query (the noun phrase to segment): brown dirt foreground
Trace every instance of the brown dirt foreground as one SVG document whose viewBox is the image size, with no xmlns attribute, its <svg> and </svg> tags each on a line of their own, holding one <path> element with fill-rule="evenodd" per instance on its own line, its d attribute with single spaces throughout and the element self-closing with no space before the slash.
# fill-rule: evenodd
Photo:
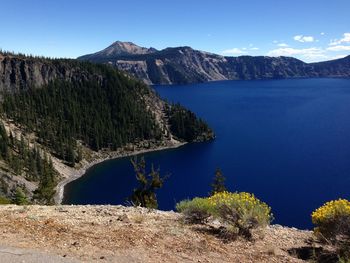
<svg viewBox="0 0 350 263">
<path fill-rule="evenodd" d="M 255 232 L 253 241 L 241 239 L 231 242 L 225 242 L 213 233 L 210 228 L 197 225 L 186 225 L 182 221 L 179 213 L 119 206 L 25 206 L 7 205 L 0 207 L 0 245 L 28 249 L 32 249 L 58 255 L 67 259 L 73 259 L 84 262 L 301 262 L 303 261 L 289 255 L 288 250 L 308 246 L 312 236 L 312 232 L 277 226 L 271 226 L 264 229 L 260 229 Z"/>
</svg>

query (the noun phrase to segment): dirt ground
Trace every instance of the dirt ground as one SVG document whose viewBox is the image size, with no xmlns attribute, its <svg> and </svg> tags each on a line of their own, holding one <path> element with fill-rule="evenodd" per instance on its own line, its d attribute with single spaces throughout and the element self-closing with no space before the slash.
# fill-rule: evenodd
<svg viewBox="0 0 350 263">
<path fill-rule="evenodd" d="M 190 225 L 184 224 L 179 213 L 120 206 L 24 206 L 8 205 L 0 207 L 0 246 L 27 249 L 48 253 L 70 260 L 88 262 L 207 262 L 304 262 L 295 256 L 291 256 L 288 251 L 297 250 L 302 247 L 309 246 L 312 239 L 312 232 L 277 226 L 270 226 L 265 229 L 260 229 L 254 232 L 253 241 L 243 239 L 227 242 L 214 233 L 212 228 L 199 225 Z"/>
</svg>

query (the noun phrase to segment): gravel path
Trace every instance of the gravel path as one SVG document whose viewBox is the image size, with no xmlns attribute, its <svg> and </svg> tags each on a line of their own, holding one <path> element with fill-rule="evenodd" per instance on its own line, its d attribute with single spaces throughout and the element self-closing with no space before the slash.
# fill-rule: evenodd
<svg viewBox="0 0 350 263">
<path fill-rule="evenodd" d="M 41 252 L 37 250 L 29 249 L 18 248 L 5 246 L 0 246 L 0 262 L 13 263 L 23 262 L 28 263 L 77 263 L 81 261 L 79 261 L 74 259 L 70 259 L 60 256 L 55 255 L 53 254 Z"/>
</svg>

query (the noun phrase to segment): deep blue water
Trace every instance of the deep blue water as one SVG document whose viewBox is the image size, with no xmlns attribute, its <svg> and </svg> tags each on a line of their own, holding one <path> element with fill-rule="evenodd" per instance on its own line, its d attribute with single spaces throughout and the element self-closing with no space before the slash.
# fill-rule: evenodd
<svg viewBox="0 0 350 263">
<path fill-rule="evenodd" d="M 237 81 L 212 82 L 203 84 L 176 86 L 160 86 L 154 87 L 163 98 L 183 104 L 206 120 L 215 131 L 218 138 L 212 142 L 189 144 L 181 148 L 145 154 L 147 164 L 159 165 L 162 173 L 171 173 L 170 177 L 158 194 L 160 209 L 171 210 L 177 201 L 196 196 L 206 196 L 210 190 L 210 186 L 216 167 L 220 167 L 227 179 L 228 188 L 233 191 L 244 191 L 253 192 L 256 196 L 270 205 L 276 218 L 274 223 L 303 228 L 312 228 L 310 213 L 326 201 L 339 198 L 350 198 L 350 79 L 295 79 L 291 80 Z M 66 186 L 64 202 L 70 204 L 123 204 L 136 184 L 129 158 L 103 162 L 89 169 L 86 175 Z"/>
</svg>

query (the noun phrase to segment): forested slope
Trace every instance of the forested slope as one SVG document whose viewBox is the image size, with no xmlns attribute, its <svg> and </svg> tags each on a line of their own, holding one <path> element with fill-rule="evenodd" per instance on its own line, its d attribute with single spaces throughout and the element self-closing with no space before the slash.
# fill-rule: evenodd
<svg viewBox="0 0 350 263">
<path fill-rule="evenodd" d="M 2 128 L 2 134 L 0 141 L 2 146 L 1 160 L 3 164 L 3 171 L 21 177 L 34 184 L 35 191 L 27 189 L 26 185 L 4 183 L 4 188 L 12 188 L 2 192 L 4 196 L 14 199 L 18 188 L 34 201 L 40 185 L 45 193 L 39 198 L 42 202 L 52 202 L 53 190 L 54 185 L 60 180 L 57 173 L 52 165 L 51 157 L 58 159 L 65 165 L 73 167 L 81 162 L 87 149 L 94 152 L 105 151 L 114 151 L 128 145 L 146 141 L 159 142 L 175 140 L 186 142 L 206 140 L 214 137 L 213 131 L 188 110 L 174 111 L 168 111 L 176 106 L 169 105 L 160 99 L 151 88 L 141 82 L 130 77 L 107 65 L 101 65 L 73 60 L 54 60 L 42 58 L 27 57 L 22 55 L 0 54 L 1 118 L 7 126 Z M 31 164 L 35 158 L 51 171 L 40 172 Z M 11 130 L 11 125 L 17 128 L 17 133 L 13 134 Z M 20 145 L 26 145 L 26 151 L 21 150 Z M 15 157 L 22 161 L 13 161 Z M 178 129 L 181 125 L 182 129 L 179 133 Z"/>
</svg>

